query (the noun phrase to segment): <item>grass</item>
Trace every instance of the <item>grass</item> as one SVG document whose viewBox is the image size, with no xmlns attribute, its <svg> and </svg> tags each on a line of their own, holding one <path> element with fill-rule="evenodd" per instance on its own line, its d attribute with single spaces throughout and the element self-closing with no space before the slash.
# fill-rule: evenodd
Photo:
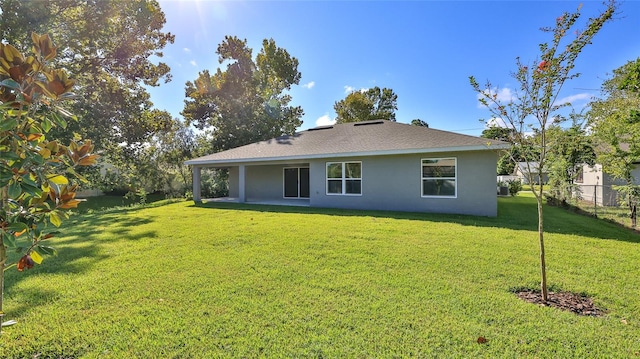
<svg viewBox="0 0 640 359">
<path fill-rule="evenodd" d="M 141 198 L 137 196 L 126 197 L 122 195 L 102 195 L 104 196 L 89 197 L 84 200 L 84 202 L 79 205 L 77 211 L 81 213 L 88 213 L 121 207 L 130 207 L 138 205 L 141 203 Z M 154 203 L 165 199 L 165 195 L 161 193 L 151 193 L 146 196 L 146 203 Z"/>
<path fill-rule="evenodd" d="M 65 228 L 66 235 L 53 240 L 60 253 L 27 273 L 7 272 L 5 312 L 20 323 L 5 329 L 0 339 L 0 358 L 112 358 L 305 357 L 318 358 L 451 357 L 544 357 L 631 357 L 640 351 L 640 236 L 607 222 L 546 207 L 548 277 L 552 288 L 590 294 L 607 313 L 605 317 L 581 317 L 549 307 L 533 305 L 517 299 L 512 291 L 524 287 L 537 288 L 539 270 L 535 201 L 526 195 L 499 199 L 498 218 L 389 212 L 362 212 L 321 209 L 223 204 L 195 205 L 185 202 L 72 216 Z M 479 335 L 488 339 L 487 344 L 477 344 Z"/>
</svg>

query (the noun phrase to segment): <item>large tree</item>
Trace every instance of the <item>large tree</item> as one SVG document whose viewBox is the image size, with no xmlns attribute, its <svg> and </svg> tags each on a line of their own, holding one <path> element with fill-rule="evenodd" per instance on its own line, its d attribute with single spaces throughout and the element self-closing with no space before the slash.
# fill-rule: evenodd
<svg viewBox="0 0 640 359">
<path fill-rule="evenodd" d="M 548 126 L 563 120 L 563 111 L 571 104 L 558 102 L 565 84 L 580 75 L 574 71 L 575 62 L 584 47 L 591 43 L 594 37 L 607 22 L 611 20 L 617 8 L 617 4 L 613 0 L 608 3 L 604 12 L 593 18 L 588 19 L 583 29 L 579 29 L 580 8 L 574 13 L 566 12 L 557 18 L 554 26 L 542 29 L 552 36 L 551 41 L 539 45 L 540 57 L 530 64 L 524 63 L 518 57 L 516 61 L 517 69 L 512 75 L 518 85 L 513 98 L 506 101 L 501 100 L 497 95 L 498 89 L 489 80 L 482 87 L 472 75 L 469 82 L 479 95 L 481 103 L 486 106 L 494 118 L 500 119 L 514 131 L 514 143 L 520 147 L 526 160 L 530 183 L 535 183 L 535 177 L 542 178 L 542 171 L 546 168 L 548 151 Z M 548 300 L 548 293 L 544 239 L 544 220 L 543 209 L 544 191 L 542 186 L 532 186 L 532 191 L 537 201 L 538 217 L 538 235 L 540 254 L 541 293 L 543 302 Z M 566 39 L 570 34 L 575 34 L 575 39 Z"/>
<path fill-rule="evenodd" d="M 213 151 L 219 151 L 287 134 L 293 134 L 302 123 L 301 118 L 304 112 L 300 106 L 290 106 L 291 97 L 288 93 L 292 85 L 299 84 L 301 74 L 298 70 L 298 60 L 290 55 L 285 49 L 277 47 L 273 39 L 263 40 L 261 49 L 254 61 L 252 54 L 252 49 L 247 46 L 247 41 L 227 35 L 217 49 L 219 64 L 227 63 L 226 69 L 219 68 L 212 74 L 207 70 L 200 72 L 197 79 L 186 83 L 186 100 L 182 114 L 189 125 L 193 124 L 196 128 L 207 131 L 211 138 Z"/>
<path fill-rule="evenodd" d="M 21 50 L 28 50 L 31 45 L 28 36 L 32 31 L 50 34 L 58 46 L 58 56 L 55 60 L 55 65 L 77 75 L 76 85 L 77 102 L 69 109 L 79 118 L 78 122 L 70 123 L 67 129 L 54 129 L 56 138 L 69 139 L 76 133 L 95 140 L 96 149 L 101 151 L 114 162 L 134 156 L 154 134 L 170 125 L 171 116 L 154 108 L 145 86 L 155 86 L 170 79 L 169 68 L 165 63 L 155 61 L 162 56 L 161 50 L 174 40 L 174 35 L 161 31 L 166 19 L 156 0 L 111 1 L 107 0 L 41 0 L 35 1 L 13 0 L 0 0 L 0 32 L 4 41 L 14 44 Z"/>
<path fill-rule="evenodd" d="M 334 109 L 337 115 L 336 120 L 337 123 L 344 123 L 374 120 L 379 120 L 377 119 L 396 121 L 395 112 L 397 109 L 397 96 L 392 89 L 386 88 L 381 89 L 377 86 L 366 90 L 353 91 L 346 96 L 345 99 L 335 102 Z"/>
<path fill-rule="evenodd" d="M 602 97 L 591 102 L 591 109 L 588 114 L 589 123 L 597 143 L 597 152 L 598 162 L 603 164 L 603 171 L 624 182 L 618 189 L 622 194 L 620 198 L 622 204 L 628 205 L 633 226 L 635 227 L 636 207 L 640 197 L 640 186 L 637 185 L 632 173 L 640 161 L 640 75 L 640 58 L 633 62 L 630 62 L 613 71 L 613 76 L 602 84 Z"/>
</svg>

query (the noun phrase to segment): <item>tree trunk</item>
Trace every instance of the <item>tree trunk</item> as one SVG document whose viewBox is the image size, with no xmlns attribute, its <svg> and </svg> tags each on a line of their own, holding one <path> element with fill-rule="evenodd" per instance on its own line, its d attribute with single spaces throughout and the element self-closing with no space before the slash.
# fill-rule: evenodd
<svg viewBox="0 0 640 359">
<path fill-rule="evenodd" d="M 542 199 L 543 197 L 543 188 L 540 184 L 540 192 L 537 198 L 538 220 L 539 248 L 540 246 L 540 260 L 541 282 L 541 292 L 543 301 L 547 302 L 548 298 L 548 294 L 546 272 L 545 248 L 544 247 L 544 227 Z"/>
</svg>

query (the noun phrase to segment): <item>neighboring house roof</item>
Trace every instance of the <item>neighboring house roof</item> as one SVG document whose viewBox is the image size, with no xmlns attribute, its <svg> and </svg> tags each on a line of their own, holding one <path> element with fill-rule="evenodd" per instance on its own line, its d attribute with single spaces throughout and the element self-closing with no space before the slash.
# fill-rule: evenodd
<svg viewBox="0 0 640 359">
<path fill-rule="evenodd" d="M 477 137 L 385 120 L 375 120 L 318 127 L 297 133 L 247 145 L 186 161 L 188 165 L 210 165 L 243 162 L 257 162 L 319 158 L 326 158 L 400 154 L 470 151 L 507 149 L 511 145 L 505 142 Z"/>
<path fill-rule="evenodd" d="M 530 168 L 533 174 L 538 174 L 539 172 L 539 163 L 537 162 L 529 162 L 529 167 L 527 167 L 527 162 L 518 162 L 517 165 L 514 170 L 514 175 L 516 175 L 519 173 L 523 174 L 523 175 L 528 173 L 528 168 Z M 542 173 L 545 174 L 548 172 L 544 167 Z"/>
</svg>

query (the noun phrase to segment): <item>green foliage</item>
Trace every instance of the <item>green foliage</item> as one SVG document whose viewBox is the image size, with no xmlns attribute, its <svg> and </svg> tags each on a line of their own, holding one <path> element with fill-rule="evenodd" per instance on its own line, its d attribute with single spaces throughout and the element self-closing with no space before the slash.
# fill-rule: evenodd
<svg viewBox="0 0 640 359">
<path fill-rule="evenodd" d="M 515 196 L 521 191 L 523 187 L 521 181 L 518 179 L 514 179 L 516 180 L 511 180 L 507 181 L 507 185 L 508 187 L 509 193 L 511 196 Z"/>
<path fill-rule="evenodd" d="M 216 198 L 229 196 L 228 179 L 228 171 L 225 169 L 213 169 L 203 168 L 201 174 L 201 196 L 204 198 Z"/>
<path fill-rule="evenodd" d="M 420 119 L 414 119 L 411 121 L 411 125 L 425 127 L 429 127 L 428 123 Z"/>
<path fill-rule="evenodd" d="M 175 120 L 172 127 L 165 131 L 160 132 L 154 145 L 158 151 L 158 159 L 164 171 L 166 180 L 167 187 L 177 191 L 182 196 L 187 189 L 192 187 L 192 178 L 190 168 L 183 163 L 187 160 L 194 158 L 197 147 L 197 141 L 195 132 L 179 120 Z M 176 182 L 180 183 L 183 188 L 173 188 Z"/>
<path fill-rule="evenodd" d="M 581 171 L 584 164 L 594 166 L 596 156 L 592 137 L 588 135 L 586 129 L 575 121 L 571 127 L 564 129 L 559 126 L 553 126 L 548 129 L 549 146 L 548 150 L 549 176 L 550 193 L 555 199 L 561 203 L 568 202 L 577 195 L 579 200 L 580 191 L 579 187 L 574 183 Z"/>
<path fill-rule="evenodd" d="M 618 5 L 614 0 L 609 0 L 606 10 L 596 17 L 588 19 L 583 30 L 579 28 L 580 8 L 574 13 L 566 12 L 556 19 L 555 26 L 541 29 L 552 36 L 551 41 L 539 45 L 540 57 L 529 65 L 516 58 L 517 71 L 511 74 L 519 86 L 512 98 L 505 101 L 498 98 L 498 88 L 488 81 L 482 87 L 473 76 L 469 76 L 470 84 L 479 96 L 479 100 L 490 112 L 493 120 L 498 119 L 513 131 L 513 143 L 520 149 L 520 155 L 526 159 L 527 167 L 531 168 L 532 162 L 536 162 L 538 171 L 527 171 L 528 183 L 536 183 L 535 178 L 542 178 L 542 171 L 548 167 L 548 127 L 566 120 L 561 111 L 572 104 L 559 102 L 561 92 L 566 82 L 579 76 L 579 73 L 574 72 L 575 62 L 584 47 L 591 43 L 593 38 L 614 15 Z M 538 204 L 541 286 L 543 300 L 547 301 L 546 265 L 544 243 L 544 213 L 541 207 L 545 196 L 541 185 L 538 190 L 532 190 Z M 567 40 L 567 36 L 573 33 L 577 36 L 571 40 Z"/>
<path fill-rule="evenodd" d="M 67 108 L 78 117 L 78 121 L 70 121 L 66 127 L 58 126 L 51 129 L 51 136 L 65 142 L 71 140 L 77 134 L 82 138 L 91 138 L 106 163 L 117 168 L 118 172 L 125 173 L 142 161 L 138 156 L 144 156 L 144 150 L 148 143 L 158 132 L 171 126 L 172 118 L 167 112 L 154 109 L 146 86 L 156 86 L 170 80 L 169 66 L 156 60 L 162 57 L 162 49 L 175 40 L 173 34 L 161 32 L 166 20 L 156 0 L 100 1 L 47 0 L 29 1 L 0 0 L 0 32 L 3 40 L 24 51 L 30 50 L 31 42 L 27 35 L 32 31 L 51 34 L 61 50 L 56 58 L 51 60 L 55 66 L 78 75 L 75 79 L 78 98 Z"/>
<path fill-rule="evenodd" d="M 273 39 L 263 40 L 262 47 L 254 62 L 251 56 L 252 50 L 247 47 L 247 42 L 236 37 L 226 36 L 224 41 L 219 45 L 216 52 L 219 56 L 219 64 L 227 63 L 225 71 L 218 69 L 212 76 L 208 70 L 200 72 L 197 79 L 186 84 L 186 97 L 183 113 L 187 125 L 193 125 L 199 129 L 207 131 L 210 136 L 211 148 L 215 152 L 232 148 L 258 141 L 294 133 L 296 128 L 302 124 L 301 118 L 304 113 L 301 107 L 290 106 L 291 98 L 287 93 L 291 86 L 299 83 L 302 74 L 297 70 L 299 61 L 284 49 L 277 47 Z"/>
<path fill-rule="evenodd" d="M 347 95 L 345 99 L 338 101 L 333 105 L 337 115 L 336 120 L 337 123 L 344 123 L 374 120 L 385 120 L 396 121 L 395 112 L 397 109 L 397 96 L 392 89 L 386 88 L 381 89 L 377 86 L 366 90 L 358 91 L 353 91 Z"/>
<path fill-rule="evenodd" d="M 616 179 L 622 180 L 624 184 L 619 188 L 624 195 L 620 199 L 621 205 L 627 205 L 635 224 L 636 204 L 640 198 L 636 197 L 636 180 L 631 173 L 640 161 L 640 117 L 638 113 L 640 109 L 640 93 L 636 91 L 631 80 L 635 75 L 640 59 L 635 62 L 629 62 L 614 71 L 612 77 L 604 82 L 602 86 L 602 93 L 604 97 L 592 101 L 590 110 L 588 114 L 589 123 L 598 144 L 597 159 L 603 166 L 603 171 Z"/>
<path fill-rule="evenodd" d="M 74 208 L 81 202 L 74 198 L 81 178 L 74 169 L 78 166 L 86 166 L 94 164 L 97 156 L 92 154 L 93 146 L 90 140 L 80 143 L 73 141 L 67 146 L 46 137 L 51 129 L 68 125 L 64 116 L 69 114 L 61 106 L 64 100 L 69 99 L 74 81 L 68 77 L 65 71 L 50 67 L 50 62 L 58 52 L 48 35 L 32 33 L 33 55 L 24 56 L 12 45 L 0 44 L 0 115 L 2 122 L 0 129 L 0 149 L 2 153 L 0 160 L 0 320 L 3 315 L 4 271 L 15 265 L 18 271 L 22 271 L 42 262 L 42 255 L 52 254 L 55 250 L 48 244 L 67 215 L 65 209 Z M 18 254 L 13 263 L 7 255 L 7 248 Z"/>
<path fill-rule="evenodd" d="M 499 158 L 497 164 L 497 174 L 500 175 L 512 175 L 514 172 L 516 164 L 513 160 L 510 154 L 511 153 L 505 152 L 507 153 L 502 153 Z"/>
<path fill-rule="evenodd" d="M 635 93 L 640 95 L 640 58 L 638 58 L 634 61 L 629 63 L 624 66 L 626 69 L 625 74 L 618 86 L 619 89 Z"/>
<path fill-rule="evenodd" d="M 483 130 L 480 137 L 497 140 L 513 143 L 514 129 L 506 127 L 496 126 L 490 126 Z"/>
<path fill-rule="evenodd" d="M 510 290 L 535 286 L 536 243 L 530 237 L 536 233 L 536 201 L 525 195 L 500 198 L 498 218 L 426 214 L 218 204 L 196 207 L 190 202 L 73 217 L 64 227 L 64 237 L 57 238 L 60 255 L 38 267 L 39 275 L 24 277 L 13 271 L 7 273 L 13 296 L 7 307 L 23 325 L 9 327 L 0 339 L 0 352 L 4 358 L 117 358 L 320 357 L 335 358 L 370 357 L 550 358 L 633 357 L 640 335 L 640 299 L 638 235 L 606 222 L 547 206 L 547 229 L 554 234 L 554 288 L 589 294 L 608 314 L 601 318 L 586 317 L 520 301 Z M 477 345 L 478 335 L 488 339 L 488 345 Z"/>
<path fill-rule="evenodd" d="M 516 162 L 520 162 L 521 158 L 517 155 L 518 149 L 516 146 L 506 151 L 502 151 L 498 160 L 497 167 L 497 175 L 509 175 L 513 174 L 515 168 Z M 513 133 L 513 129 L 499 126 L 491 126 L 482 131 L 481 137 L 491 139 L 503 141 L 512 143 Z"/>
<path fill-rule="evenodd" d="M 630 179 L 634 163 L 640 161 L 640 121 L 637 121 L 634 115 L 634 111 L 640 108 L 640 94 L 623 89 L 621 85 L 632 69 L 634 63 L 630 62 L 615 70 L 612 77 L 604 82 L 602 86 L 602 93 L 604 97 L 592 101 L 590 110 L 588 114 L 589 124 L 598 143 L 598 162 L 603 164 L 604 171 L 616 178 L 626 180 Z"/>
</svg>

